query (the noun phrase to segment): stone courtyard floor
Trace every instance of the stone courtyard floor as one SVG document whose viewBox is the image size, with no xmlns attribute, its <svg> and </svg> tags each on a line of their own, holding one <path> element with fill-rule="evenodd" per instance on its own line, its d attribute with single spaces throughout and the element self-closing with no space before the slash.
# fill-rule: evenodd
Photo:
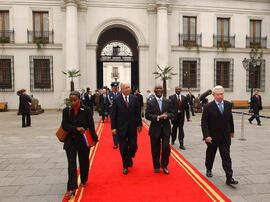
<svg viewBox="0 0 270 202">
<path fill-rule="evenodd" d="M 0 199 L 1 202 L 52 202 L 61 201 L 66 190 L 67 174 L 67 162 L 65 153 L 62 148 L 63 144 L 56 139 L 55 133 L 58 128 L 61 121 L 61 111 L 46 111 L 43 114 L 32 116 L 32 127 L 26 128 L 21 128 L 21 117 L 16 115 L 16 111 L 0 112 Z M 240 183 L 234 188 L 225 185 L 225 175 L 221 165 L 221 161 L 218 151 L 217 153 L 213 170 L 213 177 L 209 180 L 216 186 L 228 197 L 234 202 L 270 202 L 270 119 L 262 119 L 262 126 L 257 126 L 254 122 L 251 126 L 247 120 L 247 116 L 244 117 L 244 136 L 248 141 L 240 141 L 241 131 L 241 115 L 235 114 L 235 137 L 232 142 L 231 150 L 231 154 L 233 165 L 234 177 Z M 202 140 L 202 135 L 200 125 L 201 114 L 196 114 L 190 122 L 185 122 L 185 142 L 186 150 L 180 152 L 184 157 L 202 173 L 205 174 L 205 170 L 204 163 L 206 146 Z M 270 115 L 270 109 L 262 111 L 262 115 Z M 95 122 L 97 127 L 99 118 L 95 112 Z M 177 142 L 174 146 L 178 151 L 179 144 Z M 234 110 L 237 111 L 248 111 L 246 110 Z"/>
</svg>

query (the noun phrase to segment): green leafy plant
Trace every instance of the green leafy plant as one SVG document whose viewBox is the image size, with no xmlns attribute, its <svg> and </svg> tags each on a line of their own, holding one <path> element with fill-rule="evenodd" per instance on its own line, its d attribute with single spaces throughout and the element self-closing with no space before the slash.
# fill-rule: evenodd
<svg viewBox="0 0 270 202">
<path fill-rule="evenodd" d="M 0 43 L 8 43 L 9 41 L 7 37 L 2 37 L 4 36 L 0 37 Z"/>
<path fill-rule="evenodd" d="M 221 48 L 223 53 L 227 51 L 227 49 L 231 47 L 231 44 L 229 43 L 220 43 L 222 44 L 218 44 L 217 47 L 218 51 L 220 47 Z"/>
<path fill-rule="evenodd" d="M 65 98 L 64 101 L 64 105 L 67 107 L 71 106 L 70 101 L 70 99 L 69 98 Z"/>
<path fill-rule="evenodd" d="M 196 45 L 196 49 L 197 53 L 200 53 L 200 46 L 198 45 Z"/>
<path fill-rule="evenodd" d="M 37 49 L 41 49 L 41 45 L 43 45 L 44 48 L 45 44 L 47 44 L 47 42 L 44 38 L 40 38 L 36 40 Z"/>
<path fill-rule="evenodd" d="M 157 64 L 158 70 L 153 73 L 155 75 L 155 79 L 160 78 L 162 80 L 163 84 L 163 96 L 166 97 L 167 93 L 166 81 L 172 79 L 172 76 L 177 74 L 172 72 L 173 67 L 169 66 L 165 67 L 166 68 L 162 68 L 158 65 Z"/>
<path fill-rule="evenodd" d="M 74 87 L 74 83 L 73 78 L 75 78 L 81 76 L 80 72 L 81 71 L 76 69 L 72 69 L 65 72 L 63 71 L 61 72 L 67 76 L 69 77 L 67 78 L 71 78 L 71 82 L 70 84 L 71 88 L 70 88 L 72 93 L 72 90 L 73 92 L 75 88 Z"/>
<path fill-rule="evenodd" d="M 184 42 L 184 44 L 183 44 L 185 48 L 188 48 L 189 50 L 193 47 L 193 43 L 191 42 Z"/>
</svg>

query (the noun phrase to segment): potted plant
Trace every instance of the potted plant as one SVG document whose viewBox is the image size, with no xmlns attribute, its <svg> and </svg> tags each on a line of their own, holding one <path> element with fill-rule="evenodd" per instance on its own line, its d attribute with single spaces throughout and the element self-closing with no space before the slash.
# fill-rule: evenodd
<svg viewBox="0 0 270 202">
<path fill-rule="evenodd" d="M 166 97 L 167 93 L 166 81 L 172 79 L 172 76 L 177 74 L 172 72 L 173 67 L 169 66 L 168 66 L 164 68 L 162 68 L 158 65 L 157 64 L 158 70 L 153 73 L 155 76 L 156 74 L 155 79 L 160 78 L 162 80 L 163 84 L 163 96 Z"/>
<path fill-rule="evenodd" d="M 36 40 L 37 49 L 41 49 L 41 44 L 44 46 L 47 42 L 44 38 L 40 38 Z"/>
</svg>

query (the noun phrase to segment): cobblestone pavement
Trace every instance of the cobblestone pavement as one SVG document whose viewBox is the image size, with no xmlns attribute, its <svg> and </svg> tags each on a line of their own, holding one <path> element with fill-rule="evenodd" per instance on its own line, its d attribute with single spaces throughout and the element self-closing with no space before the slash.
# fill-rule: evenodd
<svg viewBox="0 0 270 202">
<path fill-rule="evenodd" d="M 57 111 L 47 111 L 41 115 L 32 116 L 32 127 L 26 128 L 21 128 L 21 117 L 16 115 L 15 111 L 0 113 L 0 183 L 0 201 L 7 202 L 52 202 L 61 201 L 66 190 L 67 174 L 67 162 L 65 154 L 62 148 L 63 145 L 55 138 L 55 133 L 59 126 L 61 119 L 61 112 Z M 225 175 L 221 163 L 219 153 L 217 153 L 213 170 L 213 177 L 209 180 L 216 186 L 227 196 L 234 202 L 257 202 L 270 201 L 270 119 L 262 119 L 262 126 L 257 126 L 254 122 L 251 126 L 247 120 L 247 116 L 244 117 L 244 135 L 247 141 L 240 141 L 241 127 L 241 115 L 234 115 L 235 121 L 235 133 L 236 137 L 232 140 L 231 154 L 235 179 L 239 180 L 239 185 L 235 188 L 228 187 L 225 183 Z M 200 122 L 201 114 L 196 114 L 190 122 L 185 122 L 185 141 L 186 151 L 181 150 L 180 153 L 203 174 L 205 173 L 204 163 L 206 146 L 202 140 L 202 135 L 200 127 Z M 270 115 L 270 110 L 265 110 L 261 113 L 265 115 Z M 95 117 L 96 127 L 99 117 L 95 113 Z M 177 143 L 173 146 L 178 150 L 179 145 Z"/>
</svg>

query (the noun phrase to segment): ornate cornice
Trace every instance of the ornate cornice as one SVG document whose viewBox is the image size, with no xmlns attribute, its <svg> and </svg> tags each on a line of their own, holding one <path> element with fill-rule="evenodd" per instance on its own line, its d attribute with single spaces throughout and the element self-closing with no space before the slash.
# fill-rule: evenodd
<svg viewBox="0 0 270 202">
<path fill-rule="evenodd" d="M 156 4 L 157 8 L 167 8 L 168 9 L 171 4 L 171 0 L 156 0 Z"/>
<path fill-rule="evenodd" d="M 156 2 L 154 3 L 148 4 L 147 10 L 148 14 L 156 14 L 158 9 L 166 9 L 168 12 L 168 14 L 171 14 L 172 10 L 172 5 L 171 0 L 156 0 Z"/>
<path fill-rule="evenodd" d="M 60 5 L 62 10 L 65 11 L 67 5 L 69 4 L 73 4 L 77 6 L 80 12 L 81 11 L 87 11 L 87 0 L 61 0 Z"/>
</svg>

